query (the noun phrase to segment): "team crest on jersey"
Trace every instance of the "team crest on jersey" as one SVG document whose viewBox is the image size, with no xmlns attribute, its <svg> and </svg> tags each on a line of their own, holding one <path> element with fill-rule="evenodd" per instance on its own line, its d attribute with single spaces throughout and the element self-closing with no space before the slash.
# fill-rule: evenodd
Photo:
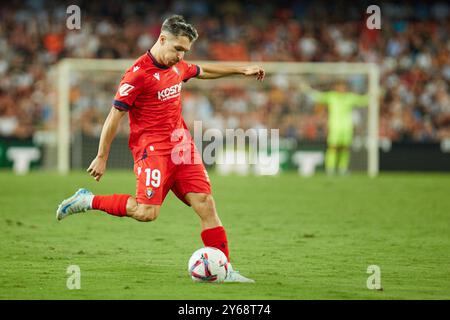
<svg viewBox="0 0 450 320">
<path fill-rule="evenodd" d="M 154 192 L 152 188 L 151 187 L 147 187 L 146 190 L 146 194 L 147 198 L 151 198 L 154 194 Z"/>
<path fill-rule="evenodd" d="M 180 74 L 178 68 L 175 66 L 172 67 L 172 68 L 174 72 L 178 75 Z"/>
<path fill-rule="evenodd" d="M 154 73 L 153 77 L 154 76 L 158 81 L 160 80 L 160 76 L 159 73 Z"/>
</svg>

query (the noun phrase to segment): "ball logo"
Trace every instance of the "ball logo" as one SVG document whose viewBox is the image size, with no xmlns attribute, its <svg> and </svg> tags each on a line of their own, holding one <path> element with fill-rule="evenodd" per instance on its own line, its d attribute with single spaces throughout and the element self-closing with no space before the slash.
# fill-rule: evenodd
<svg viewBox="0 0 450 320">
<path fill-rule="evenodd" d="M 128 96 L 129 92 L 135 87 L 127 83 L 125 83 L 121 85 L 119 89 L 119 95 L 122 96 Z"/>
</svg>

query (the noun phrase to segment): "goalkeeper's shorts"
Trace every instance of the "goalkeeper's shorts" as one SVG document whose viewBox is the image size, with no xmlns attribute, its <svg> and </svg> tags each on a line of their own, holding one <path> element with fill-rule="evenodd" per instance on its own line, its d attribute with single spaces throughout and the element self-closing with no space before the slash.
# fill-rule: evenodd
<svg viewBox="0 0 450 320">
<path fill-rule="evenodd" d="M 350 147 L 352 143 L 353 135 L 353 130 L 343 129 L 335 129 L 329 131 L 327 139 L 327 143 L 328 145 Z"/>
</svg>

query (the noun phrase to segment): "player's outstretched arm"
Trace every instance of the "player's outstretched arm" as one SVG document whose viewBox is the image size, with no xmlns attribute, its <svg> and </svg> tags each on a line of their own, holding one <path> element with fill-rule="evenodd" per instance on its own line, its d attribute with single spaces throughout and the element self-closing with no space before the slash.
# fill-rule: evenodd
<svg viewBox="0 0 450 320">
<path fill-rule="evenodd" d="M 299 87 L 300 91 L 312 96 L 311 97 L 315 100 L 314 101 L 321 103 L 328 103 L 328 96 L 327 92 L 323 92 L 315 89 L 313 88 L 302 79 L 299 82 Z"/>
<path fill-rule="evenodd" d="M 117 132 L 120 121 L 125 114 L 125 112 L 112 107 L 110 112 L 103 126 L 102 130 L 99 144 L 98 153 L 95 159 L 91 163 L 87 171 L 95 180 L 99 181 L 106 169 L 106 165 L 109 154 L 111 144 Z"/>
<path fill-rule="evenodd" d="M 355 107 L 364 108 L 362 107 L 367 107 L 369 103 L 369 95 L 367 94 L 352 94 L 353 102 L 353 106 Z"/>
<path fill-rule="evenodd" d="M 233 75 L 256 76 L 256 80 L 263 81 L 265 76 L 265 72 L 263 68 L 259 66 L 255 65 L 247 66 L 232 66 L 221 64 L 205 64 L 200 66 L 200 73 L 198 76 L 199 79 L 215 79 L 219 78 Z"/>
</svg>

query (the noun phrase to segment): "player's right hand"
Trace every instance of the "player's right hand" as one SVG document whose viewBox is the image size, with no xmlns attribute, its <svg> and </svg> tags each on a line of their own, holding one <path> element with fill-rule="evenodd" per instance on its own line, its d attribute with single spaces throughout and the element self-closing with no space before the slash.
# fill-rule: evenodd
<svg viewBox="0 0 450 320">
<path fill-rule="evenodd" d="M 312 90 L 311 86 L 307 84 L 307 83 L 302 80 L 300 80 L 299 83 L 299 88 L 301 92 L 305 92 L 312 91 Z"/>
<path fill-rule="evenodd" d="M 257 65 L 254 65 L 250 66 L 244 67 L 243 72 L 243 74 L 247 76 L 251 76 L 256 75 L 258 81 L 263 81 L 265 76 L 265 70 L 261 67 Z"/>
<path fill-rule="evenodd" d="M 106 169 L 106 159 L 97 156 L 91 163 L 87 171 L 96 181 L 99 181 L 100 179 L 103 175 Z"/>
</svg>

